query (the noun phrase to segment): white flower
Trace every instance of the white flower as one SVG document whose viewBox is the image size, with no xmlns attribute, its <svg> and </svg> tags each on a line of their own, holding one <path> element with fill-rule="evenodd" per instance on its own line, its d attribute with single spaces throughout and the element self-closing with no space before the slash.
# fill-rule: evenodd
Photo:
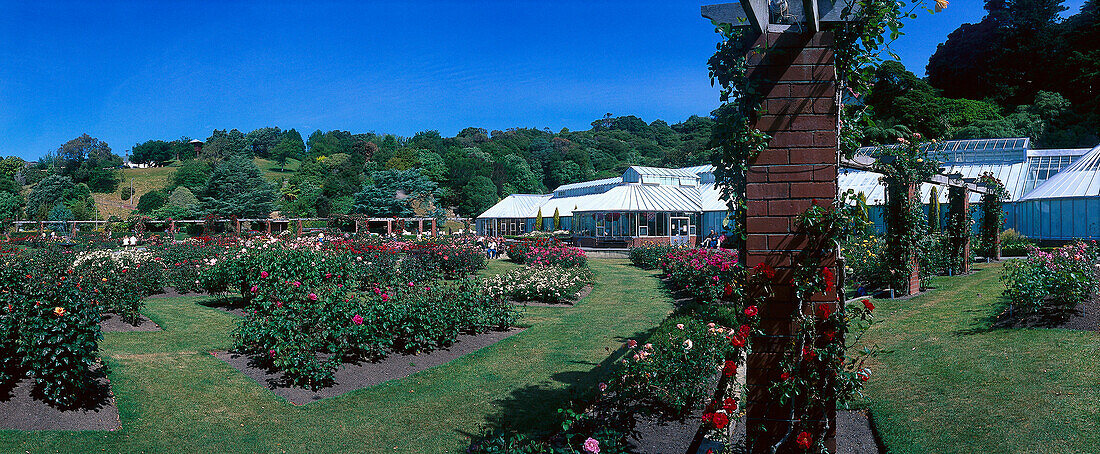
<svg viewBox="0 0 1100 454">
<path fill-rule="evenodd" d="M 683 346 L 685 351 L 689 351 L 693 347 L 693 343 L 691 339 L 688 339 L 684 341 Z"/>
</svg>

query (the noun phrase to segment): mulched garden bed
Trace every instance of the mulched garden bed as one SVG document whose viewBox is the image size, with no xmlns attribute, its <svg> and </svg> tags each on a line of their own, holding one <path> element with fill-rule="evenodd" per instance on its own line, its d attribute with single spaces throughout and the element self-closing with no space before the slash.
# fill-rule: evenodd
<svg viewBox="0 0 1100 454">
<path fill-rule="evenodd" d="M 524 330 L 513 329 L 505 331 L 494 331 L 478 335 L 460 335 L 457 342 L 448 348 L 417 355 L 402 355 L 396 354 L 376 362 L 347 363 L 335 372 L 335 385 L 315 391 L 286 385 L 281 373 L 258 366 L 258 362 L 249 356 L 232 352 L 212 352 L 214 356 L 224 361 L 295 405 L 303 405 L 326 398 L 340 395 L 359 389 L 370 387 L 391 380 L 403 378 L 423 370 L 450 362 L 455 359 L 496 343 Z"/>
<path fill-rule="evenodd" d="M 161 331 L 161 328 L 154 322 L 143 315 L 139 315 L 138 325 L 133 325 L 123 320 L 122 317 L 116 314 L 104 314 L 100 324 L 100 328 L 102 332 L 150 332 Z"/>
<path fill-rule="evenodd" d="M 571 307 L 585 298 L 592 292 L 594 286 L 589 284 L 580 291 L 575 298 L 567 300 L 561 303 L 549 303 L 529 301 L 508 301 L 512 304 L 521 306 L 540 307 Z"/>
<path fill-rule="evenodd" d="M 1079 304 L 1069 313 L 1065 313 L 1058 311 L 1042 311 L 1038 313 L 1026 314 L 1021 314 L 1008 309 L 996 317 L 992 324 L 992 328 L 1050 328 L 1100 332 L 1100 296 L 1095 296 L 1087 301 Z"/>
<path fill-rule="evenodd" d="M 31 396 L 34 388 L 32 378 L 25 378 L 15 384 L 14 388 L 0 390 L 0 429 L 19 430 L 57 430 L 84 431 L 88 430 L 111 431 L 121 428 L 118 411 L 114 397 L 110 390 L 110 383 L 101 367 L 96 373 L 99 386 L 95 394 L 75 408 L 61 410 Z"/>
</svg>

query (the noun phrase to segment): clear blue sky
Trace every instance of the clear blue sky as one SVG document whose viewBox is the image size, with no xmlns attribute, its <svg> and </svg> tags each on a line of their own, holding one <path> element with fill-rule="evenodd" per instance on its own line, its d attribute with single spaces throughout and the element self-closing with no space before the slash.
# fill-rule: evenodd
<svg viewBox="0 0 1100 454">
<path fill-rule="evenodd" d="M 590 122 L 608 112 L 676 123 L 693 114 L 705 115 L 717 105 L 717 92 L 708 82 L 705 63 L 718 39 L 708 22 L 699 15 L 700 1 L 410 2 L 329 2 L 307 5 L 277 2 L 31 2 L 0 0 L 0 147 L 0 154 L 34 159 L 85 132 L 107 142 L 119 155 L 147 139 L 207 138 L 213 129 L 297 128 L 304 136 L 317 129 L 388 133 L 409 136 L 418 131 L 435 128 L 447 137 L 468 126 L 498 129 L 522 127 L 587 129 Z M 937 44 L 961 23 L 978 21 L 984 14 L 981 0 L 956 0 L 942 14 L 922 14 L 893 46 L 909 69 L 920 74 Z M 1083 0 L 1068 0 L 1073 13 Z"/>
</svg>

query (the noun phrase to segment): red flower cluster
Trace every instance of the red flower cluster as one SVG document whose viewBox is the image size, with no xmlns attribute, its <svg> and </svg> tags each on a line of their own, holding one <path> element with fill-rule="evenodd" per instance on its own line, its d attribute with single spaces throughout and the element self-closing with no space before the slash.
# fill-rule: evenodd
<svg viewBox="0 0 1100 454">
<path fill-rule="evenodd" d="M 753 306 L 749 306 L 744 309 L 744 314 L 750 317 L 754 317 L 758 314 L 758 310 L 756 306 L 754 304 Z"/>
<path fill-rule="evenodd" d="M 731 413 L 737 410 L 738 406 L 736 400 L 732 398 L 726 398 L 723 403 L 723 407 L 726 411 Z"/>
<path fill-rule="evenodd" d="M 730 377 L 736 374 L 737 370 L 737 363 L 732 360 L 726 360 L 724 364 L 723 375 L 727 377 Z"/>
<path fill-rule="evenodd" d="M 821 276 L 825 283 L 825 292 L 828 294 L 834 293 L 836 289 L 835 286 L 836 282 L 835 273 L 828 267 L 824 267 L 821 272 Z"/>
<path fill-rule="evenodd" d="M 874 304 L 868 299 L 863 299 L 861 302 L 868 311 L 873 311 L 875 308 Z"/>
<path fill-rule="evenodd" d="M 721 412 L 714 412 L 712 413 L 704 413 L 702 418 L 704 422 L 712 425 L 718 429 L 723 429 L 728 425 L 729 421 L 728 414 Z"/>
<path fill-rule="evenodd" d="M 817 307 L 817 314 L 818 318 L 823 319 L 828 319 L 832 314 L 834 309 L 833 304 L 827 303 L 820 303 Z"/>
<path fill-rule="evenodd" d="M 796 439 L 796 443 L 803 449 L 809 449 L 812 444 L 812 437 L 810 433 L 803 431 L 798 435 Z"/>
<path fill-rule="evenodd" d="M 754 275 L 759 275 L 764 277 L 767 279 L 774 279 L 776 275 L 775 269 L 765 262 L 760 263 L 752 268 Z"/>
</svg>

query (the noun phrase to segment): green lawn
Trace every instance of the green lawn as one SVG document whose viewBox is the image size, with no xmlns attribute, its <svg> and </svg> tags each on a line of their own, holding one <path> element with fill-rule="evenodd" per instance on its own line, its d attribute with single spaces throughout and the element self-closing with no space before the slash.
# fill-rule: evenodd
<svg viewBox="0 0 1100 454">
<path fill-rule="evenodd" d="M 932 292 L 906 301 L 876 301 L 876 316 L 883 320 L 868 332 L 863 343 L 881 348 L 874 365 L 875 373 L 867 385 L 865 402 L 888 449 L 891 453 L 1100 452 L 1100 335 L 1094 332 L 1042 329 L 989 330 L 989 317 L 996 313 L 997 300 L 1003 288 L 1000 279 L 1002 264 L 978 265 L 978 272 L 968 276 L 934 279 Z"/>
<path fill-rule="evenodd" d="M 671 310 L 671 299 L 650 273 L 633 268 L 624 260 L 590 260 L 597 280 L 593 294 L 572 308 L 529 308 L 524 321 L 533 327 L 488 348 L 406 378 L 300 407 L 293 406 L 208 353 L 230 347 L 228 334 L 234 323 L 232 315 L 197 304 L 205 298 L 191 297 L 149 300 L 145 313 L 165 330 L 153 333 L 107 333 L 100 345 L 111 368 L 110 377 L 124 428 L 115 432 L 26 432 L 0 431 L 0 452 L 136 452 L 454 452 L 466 447 L 468 434 L 477 433 L 484 424 L 504 422 L 523 429 L 551 429 L 558 408 L 577 392 L 590 393 L 613 358 L 608 356 L 628 338 L 657 326 Z M 488 272 L 498 272 L 513 265 L 494 260 Z"/>
</svg>

